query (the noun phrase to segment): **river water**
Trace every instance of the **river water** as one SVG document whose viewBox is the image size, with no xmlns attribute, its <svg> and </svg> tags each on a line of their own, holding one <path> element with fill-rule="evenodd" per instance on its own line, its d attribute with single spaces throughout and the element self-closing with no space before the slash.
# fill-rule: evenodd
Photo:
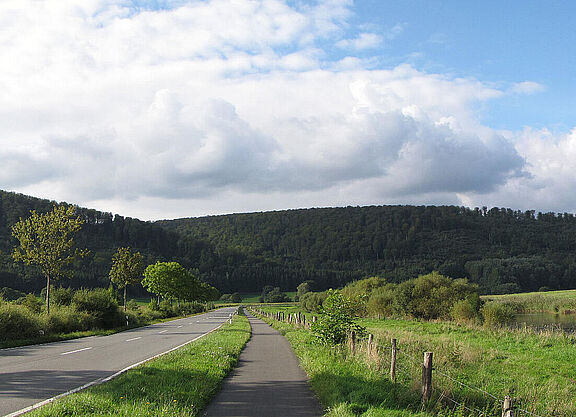
<svg viewBox="0 0 576 417">
<path fill-rule="evenodd" d="M 512 325 L 521 327 L 525 325 L 529 327 L 533 327 L 537 329 L 561 329 L 565 331 L 576 332 L 576 314 L 564 314 L 542 313 L 529 313 L 525 314 L 517 314 Z"/>
</svg>

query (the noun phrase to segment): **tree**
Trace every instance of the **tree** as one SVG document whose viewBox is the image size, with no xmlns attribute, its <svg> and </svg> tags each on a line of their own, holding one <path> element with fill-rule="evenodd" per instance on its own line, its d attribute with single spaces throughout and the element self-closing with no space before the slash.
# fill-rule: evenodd
<svg viewBox="0 0 576 417">
<path fill-rule="evenodd" d="M 181 291 L 188 276 L 188 271 L 177 262 L 160 262 L 160 261 L 155 264 L 147 266 L 144 272 L 144 279 L 142 280 L 142 284 L 147 290 L 164 298 L 169 299 L 178 299 L 181 295 Z"/>
<path fill-rule="evenodd" d="M 19 245 L 14 250 L 12 255 L 15 261 L 19 261 L 29 265 L 34 265 L 39 267 L 46 278 L 46 312 L 50 314 L 50 279 L 56 279 L 62 276 L 69 276 L 72 272 L 65 269 L 76 257 L 84 255 L 87 251 L 80 251 L 74 248 L 73 235 L 80 230 L 84 222 L 82 218 L 76 216 L 74 207 L 61 205 L 56 207 L 50 212 L 38 214 L 34 209 L 28 219 L 21 219 L 12 226 L 12 235 L 19 241 Z"/>
<path fill-rule="evenodd" d="M 331 289 L 326 292 L 327 296 L 320 310 L 321 316 L 318 321 L 312 324 L 311 330 L 323 344 L 334 345 L 342 343 L 346 339 L 347 335 L 353 332 L 358 336 L 364 335 L 366 329 L 362 326 L 356 323 L 355 316 L 355 312 L 356 308 L 353 301 L 348 297 L 344 296 L 341 291 Z"/>
<path fill-rule="evenodd" d="M 112 265 L 109 274 L 111 281 L 119 287 L 117 288 L 123 288 L 124 311 L 126 311 L 126 289 L 129 284 L 136 284 L 141 281 L 144 270 L 144 266 L 142 256 L 139 252 L 132 253 L 129 248 L 120 247 L 112 258 Z"/>
</svg>

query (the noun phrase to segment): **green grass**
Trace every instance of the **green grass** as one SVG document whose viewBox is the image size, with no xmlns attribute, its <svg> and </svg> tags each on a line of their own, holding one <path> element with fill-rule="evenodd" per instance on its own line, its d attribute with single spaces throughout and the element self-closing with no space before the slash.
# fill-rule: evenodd
<svg viewBox="0 0 576 417">
<path fill-rule="evenodd" d="M 261 295 L 261 293 L 241 293 L 242 299 L 242 303 L 248 304 L 251 303 L 259 303 L 259 299 Z M 296 294 L 295 290 L 294 292 L 283 292 L 288 296 L 289 296 L 293 301 Z"/>
<path fill-rule="evenodd" d="M 312 385 L 324 405 L 331 408 L 330 416 L 396 416 L 402 408 L 407 407 L 406 415 L 418 415 L 417 399 L 420 383 L 423 352 L 434 351 L 434 397 L 426 412 L 432 415 L 446 415 L 452 412 L 456 415 L 468 415 L 465 411 L 453 410 L 454 403 L 442 397 L 448 397 L 471 408 L 491 411 L 487 416 L 499 416 L 499 402 L 480 391 L 465 387 L 449 378 L 455 379 L 469 386 L 479 388 L 501 399 L 510 394 L 519 407 L 540 416 L 569 417 L 576 416 L 576 382 L 574 372 L 576 337 L 558 332 L 536 333 L 529 331 L 510 331 L 444 322 L 425 322 L 406 320 L 377 320 L 361 319 L 361 323 L 374 335 L 379 345 L 379 354 L 368 358 L 362 351 L 355 357 L 343 359 L 345 355 L 336 349 L 331 350 L 314 344 L 312 335 L 307 330 L 296 330 L 283 323 L 278 325 L 286 334 L 311 378 Z M 398 384 L 389 384 L 388 377 L 391 338 L 396 338 L 401 352 L 398 356 Z M 265 310 L 272 311 L 273 307 L 267 306 Z M 292 306 L 289 312 L 296 312 Z M 477 416 L 478 412 L 468 414 Z"/>
<path fill-rule="evenodd" d="M 227 324 L 220 329 L 189 345 L 135 368 L 104 384 L 89 388 L 79 393 L 68 396 L 28 414 L 35 417 L 96 416 L 171 416 L 198 416 L 218 390 L 222 380 L 235 365 L 243 347 L 250 337 L 250 326 L 246 318 L 241 315 L 235 317 L 231 325 Z"/>
<path fill-rule="evenodd" d="M 491 295 L 481 297 L 487 301 L 492 301 L 510 304 L 519 312 L 523 312 L 527 313 L 534 312 L 565 313 L 576 313 L 576 290 L 563 290 L 561 291 L 535 292 L 500 295 Z"/>
</svg>

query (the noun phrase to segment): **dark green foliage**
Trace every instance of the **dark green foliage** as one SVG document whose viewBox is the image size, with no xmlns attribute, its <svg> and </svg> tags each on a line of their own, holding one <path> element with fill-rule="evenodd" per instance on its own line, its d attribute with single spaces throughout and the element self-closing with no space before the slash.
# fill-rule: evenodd
<svg viewBox="0 0 576 417">
<path fill-rule="evenodd" d="M 26 296 L 25 292 L 20 291 L 10 288 L 6 287 L 2 287 L 1 289 L 0 287 L 0 298 L 1 298 L 8 301 L 13 301 Z"/>
<path fill-rule="evenodd" d="M 312 323 L 311 330 L 323 344 L 332 345 L 340 344 L 353 332 L 360 338 L 365 332 L 365 328 L 356 323 L 355 316 L 356 318 L 354 301 L 337 290 L 328 290 L 326 298 L 320 310 L 321 316 L 315 323 Z"/>
<path fill-rule="evenodd" d="M 76 291 L 73 297 L 72 303 L 76 310 L 81 312 L 85 312 L 91 315 L 95 320 L 96 326 L 103 328 L 111 328 L 123 324 L 123 318 L 118 306 L 116 299 L 111 295 L 109 291 L 105 289 L 98 288 L 91 290 L 84 289 Z"/>
<path fill-rule="evenodd" d="M 281 291 L 279 287 L 265 286 L 259 299 L 260 302 L 265 303 L 275 303 L 286 302 L 293 301 L 286 294 Z"/>
<path fill-rule="evenodd" d="M 23 305 L 24 306 L 34 313 L 40 313 L 42 309 L 43 305 L 43 302 L 37 297 L 33 294 L 30 293 L 23 297 L 17 300 L 17 304 Z"/>
<path fill-rule="evenodd" d="M 4 341 L 13 339 L 33 337 L 37 337 L 42 327 L 42 322 L 39 316 L 23 306 L 4 302 L 0 304 L 0 341 Z"/>
<path fill-rule="evenodd" d="M 52 302 L 57 305 L 69 305 L 72 303 L 72 299 L 75 292 L 70 288 L 66 288 L 60 287 L 59 288 L 55 288 L 51 290 Z"/>
<path fill-rule="evenodd" d="M 237 292 L 230 294 L 223 294 L 220 298 L 221 301 L 224 301 L 234 303 L 238 303 L 242 302 L 242 296 Z"/>
<path fill-rule="evenodd" d="M 397 283 L 435 271 L 452 278 L 467 277 L 470 282 L 478 284 L 482 293 L 508 292 L 513 290 L 536 291 L 541 287 L 559 289 L 576 287 L 576 217 L 571 214 L 540 214 L 495 208 L 485 210 L 451 206 L 376 206 L 282 211 L 173 220 L 152 223 L 87 209 L 77 208 L 85 222 L 76 239 L 78 247 L 90 249 L 90 254 L 73 265 L 74 279 L 69 283 L 73 288 L 107 286 L 112 255 L 118 247 L 131 247 L 142 254 L 146 264 L 173 259 L 186 268 L 198 268 L 197 277 L 226 293 L 259 291 L 265 284 L 291 292 L 304 281 L 315 280 L 315 291 L 342 287 L 348 282 L 375 275 L 386 277 L 389 282 Z M 10 254 L 15 243 L 10 237 L 10 226 L 34 209 L 41 213 L 51 210 L 54 202 L 12 193 L 0 192 L 0 286 L 36 293 L 42 288 L 42 278 L 36 269 L 13 263 Z M 129 288 L 129 296 L 146 295 L 144 288 Z"/>
<path fill-rule="evenodd" d="M 302 296 L 307 293 L 313 291 L 313 289 L 314 281 L 313 281 L 307 280 L 309 281 L 305 281 L 298 285 L 297 290 L 294 301 L 299 301 Z"/>
<path fill-rule="evenodd" d="M 301 296 L 299 302 L 302 307 L 305 311 L 311 312 L 315 312 L 319 313 L 323 303 L 327 296 L 326 292 L 319 293 L 315 292 L 308 292 Z"/>
</svg>

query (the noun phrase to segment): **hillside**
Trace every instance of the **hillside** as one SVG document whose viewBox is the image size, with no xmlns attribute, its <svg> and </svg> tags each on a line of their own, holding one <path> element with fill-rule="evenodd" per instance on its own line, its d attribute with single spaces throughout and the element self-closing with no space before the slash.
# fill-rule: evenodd
<svg viewBox="0 0 576 417">
<path fill-rule="evenodd" d="M 86 221 L 78 240 L 78 246 L 90 249 L 90 255 L 74 266 L 74 278 L 61 283 L 75 287 L 107 286 L 111 257 L 118 246 L 129 246 L 142 252 L 149 263 L 159 260 L 175 260 L 190 268 L 197 268 L 201 277 L 224 292 L 259 292 L 264 285 L 280 286 L 284 290 L 293 290 L 301 281 L 314 280 L 318 289 L 341 286 L 351 280 L 371 275 L 380 275 L 397 282 L 435 270 L 452 277 L 466 277 L 479 284 L 484 293 L 501 293 L 538 290 L 542 287 L 553 289 L 576 288 L 576 218 L 571 214 L 521 212 L 508 209 L 473 209 L 451 206 L 373 206 L 318 209 L 307 209 L 146 222 L 89 209 L 79 208 Z M 10 235 L 10 227 L 21 217 L 26 217 L 31 209 L 47 211 L 56 203 L 19 194 L 0 191 L 0 287 L 6 286 L 26 291 L 38 291 L 44 282 L 35 269 L 13 264 L 10 254 L 15 243 Z"/>
<path fill-rule="evenodd" d="M 239 265 L 233 272 L 242 280 L 250 280 L 252 275 L 273 274 L 275 282 L 291 289 L 304 279 L 314 279 L 320 287 L 337 286 L 353 278 L 378 274 L 392 281 L 401 281 L 435 269 L 450 277 L 466 277 L 479 284 L 484 293 L 500 293 L 520 291 L 536 291 L 542 287 L 557 289 L 576 287 L 576 218 L 571 214 L 536 213 L 532 211 L 523 212 L 496 208 L 471 209 L 452 206 L 374 206 L 299 210 L 206 217 L 157 222 L 168 229 L 182 235 L 210 242 L 219 253 L 231 250 L 259 260 L 261 265 Z"/>
</svg>

